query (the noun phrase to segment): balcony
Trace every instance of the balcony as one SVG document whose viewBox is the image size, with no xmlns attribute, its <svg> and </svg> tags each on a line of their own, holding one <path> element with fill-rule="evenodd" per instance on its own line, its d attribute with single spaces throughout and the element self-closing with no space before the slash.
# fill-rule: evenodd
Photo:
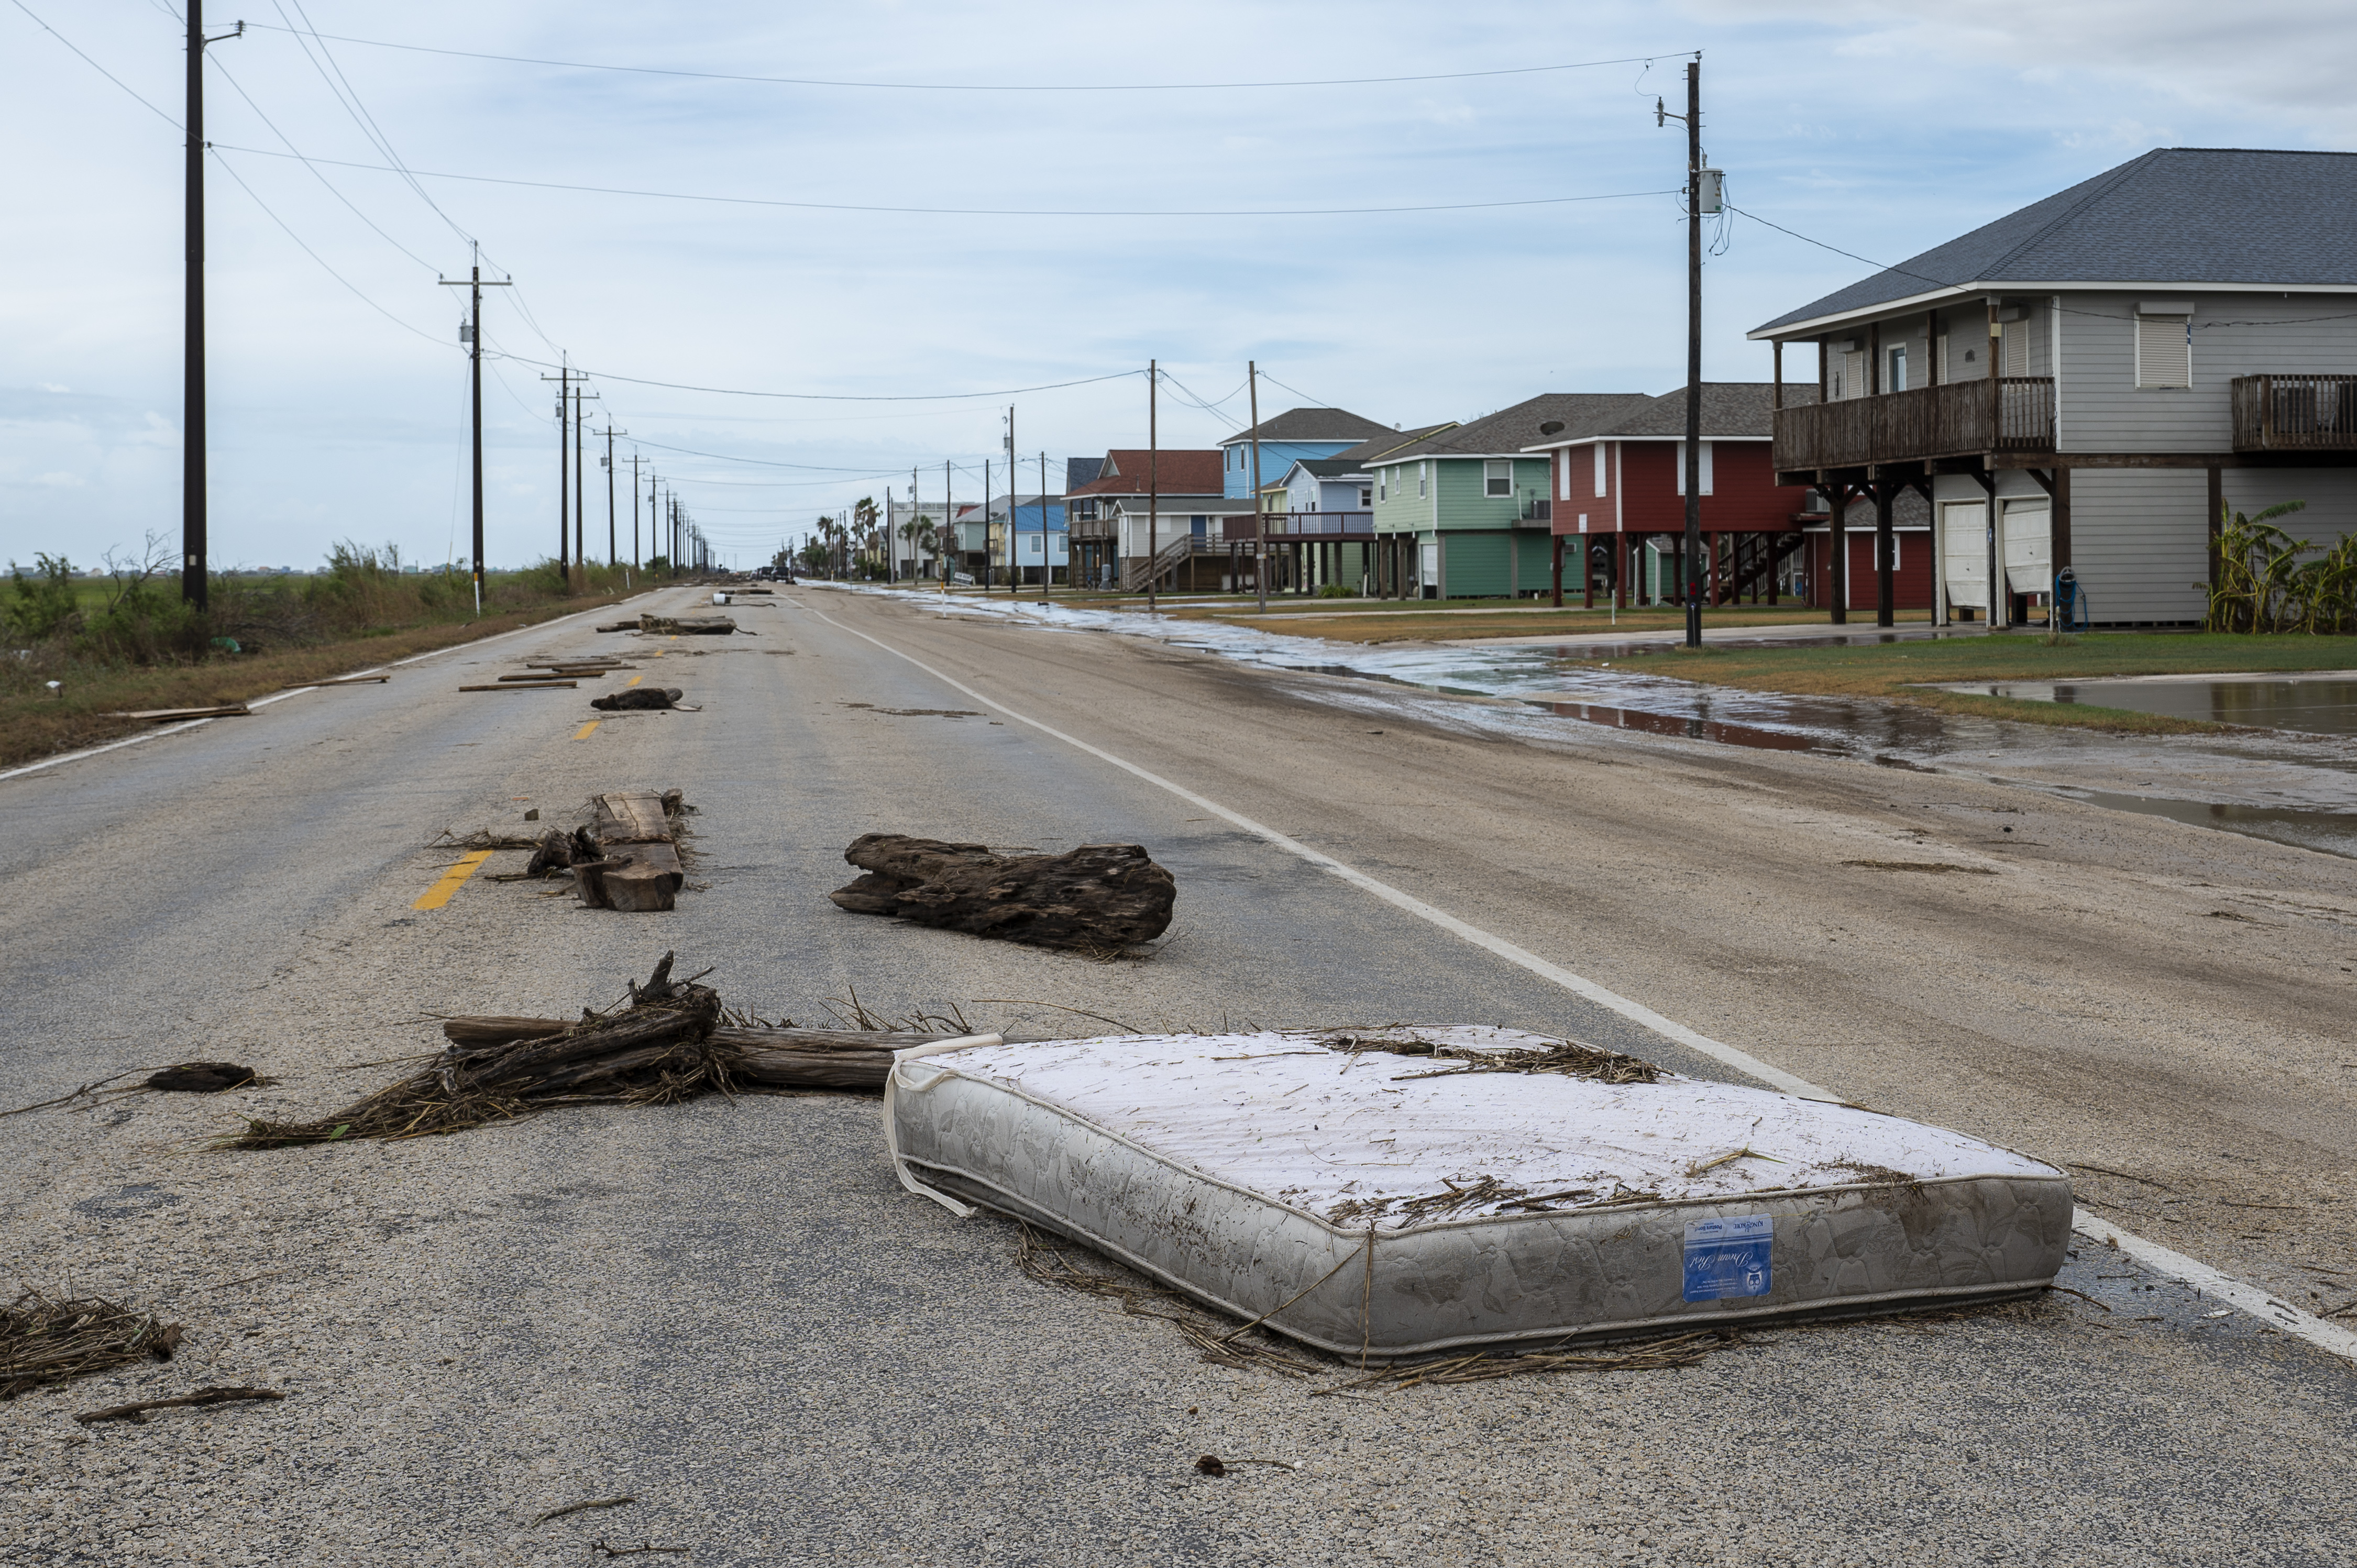
<svg viewBox="0 0 2357 1568">
<path fill-rule="evenodd" d="M 1271 540 L 1369 538 L 1373 534 L 1372 513 L 1369 511 L 1267 513 L 1266 532 Z M 1248 513 L 1222 519 L 1223 541 L 1230 542 L 1251 542 L 1256 536 L 1256 524 L 1253 514 Z"/>
<path fill-rule="evenodd" d="M 2262 375 L 2237 377 L 2231 381 L 2234 450 L 2241 452 L 2357 452 L 2357 375 Z"/>
<path fill-rule="evenodd" d="M 1890 393 L 1781 409 L 1774 415 L 1773 464 L 1780 472 L 1803 472 L 2011 452 L 2045 453 L 2054 448 L 2054 393 L 2050 377 L 2007 377 L 1963 381 Z"/>
</svg>

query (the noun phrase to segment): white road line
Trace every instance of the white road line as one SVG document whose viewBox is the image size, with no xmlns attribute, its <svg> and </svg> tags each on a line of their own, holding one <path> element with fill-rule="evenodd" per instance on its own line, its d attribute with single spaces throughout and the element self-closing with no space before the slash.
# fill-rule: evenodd
<svg viewBox="0 0 2357 1568">
<path fill-rule="evenodd" d="M 1144 780 L 1502 959 L 1697 1052 L 1796 1096 L 1839 1102 L 1843 1097 L 1668 1018 L 1266 826 L 1135 764 L 1018 712 L 873 636 L 834 619 L 813 607 L 805 607 L 811 614 L 900 659 L 974 701 Z M 2128 1232 L 2083 1208 L 2074 1211 L 2074 1230 L 2100 1243 L 2112 1244 L 2147 1267 L 2239 1307 L 2270 1326 L 2352 1361 L 2357 1361 L 2357 1334 L 2283 1303 L 2258 1287 L 2233 1279 L 2203 1263 Z"/>
<path fill-rule="evenodd" d="M 63 754 L 0 772 L 1 781 L 215 723 L 216 719 L 205 718 L 170 725 L 112 742 Z M 492 636 L 454 644 L 376 667 L 351 672 L 355 675 L 375 674 L 465 649 L 477 649 L 505 639 L 553 628 L 594 610 L 619 607 L 615 606 L 598 607 Z M 285 690 L 249 702 L 248 708 L 254 709 L 319 689 L 307 684 Z"/>
</svg>

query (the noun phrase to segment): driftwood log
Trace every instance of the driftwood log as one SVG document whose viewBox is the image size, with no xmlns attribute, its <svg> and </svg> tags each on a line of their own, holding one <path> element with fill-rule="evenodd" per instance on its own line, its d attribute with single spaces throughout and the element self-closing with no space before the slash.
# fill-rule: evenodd
<svg viewBox="0 0 2357 1568">
<path fill-rule="evenodd" d="M 764 1090 L 811 1088 L 882 1089 L 894 1052 L 952 1036 L 901 1031 L 851 1031 L 806 1028 L 736 1026 L 724 1024 L 716 1027 L 709 1038 L 714 1048 L 730 1054 L 730 1076 L 734 1089 Z M 572 1026 L 565 1020 L 504 1016 L 464 1016 L 447 1019 L 442 1028 L 454 1048 L 476 1049 L 545 1036 Z"/>
<path fill-rule="evenodd" d="M 666 806 L 670 798 L 653 791 L 624 791 L 598 795 L 593 799 L 593 822 L 583 832 L 599 853 L 599 859 L 574 865 L 576 890 L 584 906 L 637 912 L 670 910 L 684 877 Z"/>
<path fill-rule="evenodd" d="M 852 912 L 890 916 L 985 937 L 1054 948 L 1112 952 L 1154 939 L 1168 928 L 1175 901 L 1175 879 L 1139 845 L 1088 845 L 1057 855 L 1000 856 L 982 845 L 871 833 L 854 841 L 844 858 L 867 874 L 829 896 L 837 906 Z"/>
<path fill-rule="evenodd" d="M 600 711 L 635 711 L 669 709 L 674 707 L 684 693 L 682 688 L 635 687 L 592 699 L 590 706 Z"/>
<path fill-rule="evenodd" d="M 723 616 L 666 616 L 642 615 L 640 619 L 640 629 L 644 632 L 669 635 L 729 635 L 738 630 L 733 618 Z"/>
</svg>

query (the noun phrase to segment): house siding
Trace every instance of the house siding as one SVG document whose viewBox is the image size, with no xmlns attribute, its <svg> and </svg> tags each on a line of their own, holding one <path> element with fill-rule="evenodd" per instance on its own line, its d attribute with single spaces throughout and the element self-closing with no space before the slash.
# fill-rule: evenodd
<svg viewBox="0 0 2357 1568">
<path fill-rule="evenodd" d="M 1259 444 L 1261 478 L 1264 484 L 1280 479 L 1297 461 L 1332 457 L 1361 443 L 1356 440 L 1277 442 L 1264 440 Z M 1227 499 L 1249 501 L 1252 494 L 1252 443 L 1243 442 L 1222 446 L 1222 495 Z"/>
<path fill-rule="evenodd" d="M 2061 373 L 2057 394 L 2062 449 L 2069 451 L 2225 452 L 2232 449 L 2231 381 L 2244 374 L 2357 373 L 2357 319 L 2331 319 L 2357 313 L 2357 295 L 2204 295 L 2182 285 L 2154 285 L 2137 294 L 2077 293 L 2062 295 Z M 2135 312 L 2140 300 L 2163 298 L 2195 302 L 2190 390 L 2138 389 L 2136 385 Z"/>
<path fill-rule="evenodd" d="M 2202 469 L 2079 469 L 2072 474 L 2071 518 L 2072 565 L 2086 594 L 2088 615 L 2097 624 L 2200 622 L 2206 613 L 2208 571 L 2207 475 Z"/>
</svg>

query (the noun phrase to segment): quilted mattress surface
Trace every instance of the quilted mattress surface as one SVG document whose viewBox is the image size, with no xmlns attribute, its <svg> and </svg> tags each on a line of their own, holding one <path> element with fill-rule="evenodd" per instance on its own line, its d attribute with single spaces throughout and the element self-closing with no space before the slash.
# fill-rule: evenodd
<svg viewBox="0 0 2357 1568">
<path fill-rule="evenodd" d="M 1555 1072 L 1489 1071 L 1427 1054 L 1436 1046 L 1505 1060 L 1559 1042 L 1501 1028 L 1418 1028 L 1367 1037 L 1291 1033 L 1124 1036 L 1009 1045 L 988 1036 L 902 1053 L 887 1084 L 887 1136 L 905 1186 L 961 1211 L 980 1204 L 1084 1241 L 1209 1303 L 1337 1353 L 1397 1355 L 1480 1343 L 1590 1338 L 1775 1316 L 2005 1297 L 2045 1286 L 2061 1265 L 2073 1210 L 2067 1176 L 2056 1168 L 1964 1134 L 1847 1106 L 1655 1071 L 1652 1081 L 1612 1082 Z"/>
</svg>

